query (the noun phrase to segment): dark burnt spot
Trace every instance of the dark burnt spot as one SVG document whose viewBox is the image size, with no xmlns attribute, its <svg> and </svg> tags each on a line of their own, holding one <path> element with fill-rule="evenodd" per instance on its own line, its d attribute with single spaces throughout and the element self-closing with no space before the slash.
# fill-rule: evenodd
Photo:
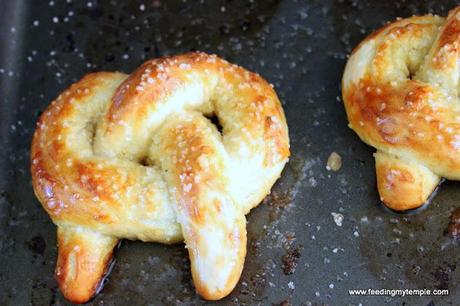
<svg viewBox="0 0 460 306">
<path fill-rule="evenodd" d="M 46 242 L 42 236 L 40 235 L 36 235 L 38 236 L 35 236 L 30 240 L 26 242 L 27 246 L 34 254 L 35 255 L 39 255 L 43 256 L 46 249 Z"/>
<path fill-rule="evenodd" d="M 9 203 L 13 203 L 13 198 L 11 194 L 4 190 L 2 191 L 0 191 L 0 199 L 2 198 L 6 200 Z"/>
</svg>

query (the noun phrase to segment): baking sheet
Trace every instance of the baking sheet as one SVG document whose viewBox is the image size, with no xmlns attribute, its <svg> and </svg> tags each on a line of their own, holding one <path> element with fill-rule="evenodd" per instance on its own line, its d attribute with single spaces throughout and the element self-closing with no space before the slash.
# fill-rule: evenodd
<svg viewBox="0 0 460 306">
<path fill-rule="evenodd" d="M 202 300 L 195 294 L 190 275 L 188 257 L 182 245 L 167 246 L 159 244 L 124 241 L 116 257 L 116 263 L 104 289 L 90 304 L 95 305 L 150 305 L 231 304 L 264 305 L 288 303 L 295 305 L 383 305 L 456 305 L 460 299 L 458 243 L 447 237 L 445 233 L 451 212 L 459 206 L 460 186 L 457 182 L 444 182 L 429 206 L 415 214 L 399 215 L 385 210 L 380 204 L 376 189 L 372 149 L 364 144 L 348 129 L 339 86 L 347 55 L 360 40 L 387 21 L 397 17 L 432 12 L 444 15 L 457 1 L 359 1 L 355 0 L 297 1 L 191 1 L 184 0 L 158 1 L 94 1 L 58 0 L 50 1 L 0 0 L 0 139 L 0 263 L 0 305 L 67 305 L 52 278 L 56 257 L 56 239 L 55 228 L 33 194 L 29 170 L 29 146 L 38 116 L 58 93 L 88 72 L 104 70 L 129 72 L 149 58 L 195 50 L 215 53 L 260 74 L 274 85 L 283 103 L 290 130 L 292 158 L 270 196 L 248 215 L 248 252 L 242 277 L 234 292 L 222 301 L 210 303 Z M 349 296 L 348 290 L 362 288 L 387 289 L 448 288 L 450 296 L 392 297 Z M 332 151 L 342 155 L 343 167 L 337 172 L 326 171 L 326 161 Z M 332 212 L 344 216 L 341 227 L 334 221 Z"/>
</svg>

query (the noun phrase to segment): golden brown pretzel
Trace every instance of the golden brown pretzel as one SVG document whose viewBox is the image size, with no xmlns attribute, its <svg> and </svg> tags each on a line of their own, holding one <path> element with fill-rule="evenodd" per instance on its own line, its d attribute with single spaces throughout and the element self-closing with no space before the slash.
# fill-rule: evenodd
<svg viewBox="0 0 460 306">
<path fill-rule="evenodd" d="M 421 206 L 440 182 L 441 177 L 456 180 L 460 180 L 460 103 L 459 99 L 460 85 L 460 6 L 450 12 L 447 19 L 431 15 L 403 19 L 390 24 L 369 36 L 353 52 L 346 66 L 342 83 L 343 98 L 351 128 L 355 130 L 362 140 L 377 149 L 375 156 L 378 189 L 382 200 L 389 207 L 396 210 L 406 210 Z"/>
<path fill-rule="evenodd" d="M 48 107 L 39 120 L 32 144 L 31 167 L 34 191 L 58 228 L 58 255 L 56 278 L 65 297 L 74 302 L 86 302 L 92 297 L 106 269 L 117 241 L 123 238 L 168 243 L 185 240 L 190 255 L 193 279 L 198 293 L 206 299 L 218 299 L 224 297 L 233 289 L 241 274 L 246 250 L 245 214 L 263 199 L 279 176 L 289 156 L 288 132 L 282 107 L 272 87 L 258 75 L 212 55 L 201 53 L 190 53 L 182 55 L 151 60 L 145 63 L 130 75 L 104 72 L 89 74 L 66 90 Z M 223 128 L 222 135 L 204 115 L 216 115 Z"/>
</svg>

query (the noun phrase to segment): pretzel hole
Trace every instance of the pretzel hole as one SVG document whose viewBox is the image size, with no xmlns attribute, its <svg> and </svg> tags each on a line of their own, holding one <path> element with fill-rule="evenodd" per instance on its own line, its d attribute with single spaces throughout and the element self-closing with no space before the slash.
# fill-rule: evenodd
<svg viewBox="0 0 460 306">
<path fill-rule="evenodd" d="M 415 78 L 415 73 L 413 71 L 409 70 L 409 73 L 408 78 L 411 80 L 413 80 L 414 76 Z"/>
<path fill-rule="evenodd" d="M 96 123 L 95 121 L 91 121 L 86 124 L 85 129 L 86 134 L 89 136 L 89 142 L 91 147 L 93 147 L 96 135 Z"/>
<path fill-rule="evenodd" d="M 213 114 L 206 114 L 204 115 L 216 128 L 221 135 L 222 135 L 223 129 L 222 125 L 220 123 L 219 119 L 215 113 L 211 113 Z"/>
<path fill-rule="evenodd" d="M 146 167 L 149 167 L 154 165 L 154 163 L 149 157 L 145 156 L 146 157 L 143 157 L 139 160 L 138 161 L 139 164 Z"/>
<path fill-rule="evenodd" d="M 410 56 L 406 61 L 405 66 L 406 64 L 407 69 L 407 73 L 406 74 L 408 79 L 413 80 L 414 80 L 418 71 L 419 70 L 422 63 L 422 61 L 420 57 L 414 58 L 414 56 Z M 411 53 L 417 53 L 417 50 L 413 48 L 410 52 Z"/>
</svg>

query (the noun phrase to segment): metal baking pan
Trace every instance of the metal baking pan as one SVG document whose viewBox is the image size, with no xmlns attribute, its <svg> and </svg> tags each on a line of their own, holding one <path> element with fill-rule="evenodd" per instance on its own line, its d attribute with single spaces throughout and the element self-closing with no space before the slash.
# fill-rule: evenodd
<svg viewBox="0 0 460 306">
<path fill-rule="evenodd" d="M 148 1 L 0 0 L 0 201 L 0 305 L 67 305 L 52 278 L 56 257 L 56 229 L 33 194 L 29 169 L 30 142 L 38 116 L 60 91 L 90 71 L 115 70 L 130 72 L 146 59 L 193 50 L 215 53 L 231 61 L 258 72 L 274 85 L 283 103 L 290 130 L 292 158 L 270 196 L 248 215 L 248 253 L 241 281 L 231 295 L 219 302 L 208 303 L 196 296 L 191 280 L 188 257 L 183 245 L 168 246 L 159 244 L 124 241 L 116 256 L 116 263 L 103 290 L 90 304 L 97 305 L 188 305 L 192 304 L 285 305 L 458 305 L 460 300 L 459 244 L 445 234 L 450 215 L 460 204 L 460 188 L 457 182 L 444 182 L 428 207 L 408 215 L 396 214 L 382 208 L 376 189 L 372 148 L 367 146 L 349 129 L 340 96 L 340 81 L 347 55 L 360 40 L 387 21 L 398 17 L 432 12 L 445 15 L 458 1 L 360 1 L 356 0 L 288 1 L 222 1 L 152 0 Z M 350 296 L 348 290 L 361 288 L 414 289 L 450 289 L 449 296 L 393 297 Z M 326 171 L 326 161 L 332 151 L 342 155 L 343 167 L 337 172 Z M 335 222 L 332 213 L 343 214 L 342 226 Z"/>
</svg>

